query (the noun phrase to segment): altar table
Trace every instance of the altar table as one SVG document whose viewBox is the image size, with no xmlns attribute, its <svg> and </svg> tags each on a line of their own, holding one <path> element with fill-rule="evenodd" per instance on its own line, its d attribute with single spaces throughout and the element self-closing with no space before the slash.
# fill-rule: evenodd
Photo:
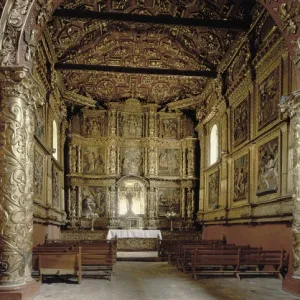
<svg viewBox="0 0 300 300">
<path fill-rule="evenodd" d="M 157 239 L 159 237 L 160 241 L 162 238 L 161 231 L 159 230 L 147 230 L 137 229 L 127 230 L 115 229 L 111 229 L 108 231 L 107 238 L 108 240 L 112 239 L 116 237 L 121 239 L 124 238 L 153 238 Z"/>
</svg>

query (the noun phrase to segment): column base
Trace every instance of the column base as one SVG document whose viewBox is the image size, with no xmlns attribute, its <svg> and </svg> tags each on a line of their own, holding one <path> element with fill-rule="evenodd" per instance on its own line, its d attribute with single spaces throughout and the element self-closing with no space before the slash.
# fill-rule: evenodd
<svg viewBox="0 0 300 300">
<path fill-rule="evenodd" d="M 293 294 L 297 296 L 300 296 L 300 279 L 296 279 L 292 277 L 287 277 L 289 278 L 285 278 L 282 282 L 282 289 L 286 292 Z"/>
<path fill-rule="evenodd" d="M 25 285 L 14 287 L 1 287 L 0 290 L 0 300 L 32 300 L 37 296 L 39 295 L 40 291 L 40 282 L 36 281 L 31 281 L 33 282 L 26 283 Z"/>
</svg>

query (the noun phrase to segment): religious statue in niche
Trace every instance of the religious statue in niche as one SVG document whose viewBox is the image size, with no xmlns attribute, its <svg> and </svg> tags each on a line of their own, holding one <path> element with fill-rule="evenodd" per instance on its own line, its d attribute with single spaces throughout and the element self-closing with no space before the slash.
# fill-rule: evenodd
<svg viewBox="0 0 300 300">
<path fill-rule="evenodd" d="M 276 138 L 261 146 L 258 151 L 259 164 L 258 173 L 258 188 L 257 195 L 262 195 L 268 193 L 277 192 L 279 183 L 278 178 L 278 173 L 279 163 L 278 159 L 279 153 L 278 154 L 279 148 L 279 138 Z"/>
<path fill-rule="evenodd" d="M 278 104 L 280 100 L 280 84 L 279 77 L 280 75 L 278 66 L 258 87 L 258 129 L 260 130 L 270 123 L 278 118 L 279 108 Z"/>
<path fill-rule="evenodd" d="M 43 156 L 39 153 L 36 150 L 34 155 L 35 159 L 34 164 L 34 197 L 37 199 L 42 200 L 43 196 Z"/>
<path fill-rule="evenodd" d="M 44 111 L 44 107 L 41 107 L 36 109 L 36 121 L 35 134 L 38 139 L 42 142 L 44 141 L 45 133 L 45 126 Z"/>
<path fill-rule="evenodd" d="M 211 207 L 216 208 L 218 204 L 219 194 L 219 171 L 216 171 L 208 176 L 208 203 L 209 207 Z"/>
<path fill-rule="evenodd" d="M 180 175 L 180 164 L 181 160 L 180 159 L 181 155 L 179 149 L 160 149 L 159 154 L 159 174 L 162 175 Z"/>
<path fill-rule="evenodd" d="M 233 117 L 233 127 L 234 125 L 233 134 L 233 141 L 234 147 L 238 146 L 239 145 L 243 142 L 248 139 L 249 131 L 249 102 L 248 98 L 244 100 L 234 109 Z"/>
<path fill-rule="evenodd" d="M 162 137 L 169 138 L 177 138 L 178 124 L 176 119 L 163 119 L 162 122 Z"/>
<path fill-rule="evenodd" d="M 177 214 L 181 213 L 180 212 L 180 188 L 168 187 L 160 187 L 158 191 L 158 212 L 159 216 L 165 216 L 167 212 L 174 212 Z"/>
<path fill-rule="evenodd" d="M 52 204 L 53 208 L 60 209 L 60 192 L 59 177 L 59 173 L 53 166 L 52 179 Z"/>
<path fill-rule="evenodd" d="M 140 181 L 135 179 L 127 179 L 122 182 L 119 187 L 118 200 L 118 211 L 119 215 L 131 216 L 136 215 L 143 215 L 145 212 L 145 201 L 146 193 L 144 184 Z"/>
<path fill-rule="evenodd" d="M 88 187 L 84 187 L 83 190 L 82 212 L 82 216 L 87 216 L 92 213 L 97 213 L 99 217 L 104 217 L 106 213 L 106 192 L 105 187 L 94 186 L 90 186 Z"/>
<path fill-rule="evenodd" d="M 102 117 L 86 117 L 86 133 L 87 135 L 96 136 L 103 136 L 104 134 L 104 116 L 100 116 Z"/>
<path fill-rule="evenodd" d="M 141 137 L 142 135 L 143 120 L 142 115 L 133 114 L 127 115 L 127 114 L 122 116 L 122 122 L 121 120 L 122 126 L 122 136 L 128 136 L 137 137 Z"/>
<path fill-rule="evenodd" d="M 249 166 L 248 161 L 249 159 L 248 154 L 239 158 L 234 161 L 234 187 L 233 185 L 234 191 L 234 200 L 246 199 L 247 198 L 248 188 L 248 172 Z"/>
<path fill-rule="evenodd" d="M 83 172 L 85 173 L 102 174 L 105 172 L 104 153 L 104 149 L 102 148 L 94 149 L 96 148 L 85 148 L 87 149 L 83 149 Z"/>
<path fill-rule="evenodd" d="M 139 175 L 143 173 L 143 154 L 141 149 L 135 148 L 125 148 L 127 149 L 123 149 L 123 153 L 121 162 L 122 172 L 124 174 L 132 174 Z"/>
</svg>

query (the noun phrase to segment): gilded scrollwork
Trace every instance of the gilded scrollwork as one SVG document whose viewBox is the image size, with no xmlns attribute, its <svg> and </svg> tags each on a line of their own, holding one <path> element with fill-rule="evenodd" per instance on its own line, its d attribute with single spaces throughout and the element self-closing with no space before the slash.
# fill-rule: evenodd
<svg viewBox="0 0 300 300">
<path fill-rule="evenodd" d="M 37 91 L 38 87 L 28 72 L 22 70 L 20 71 L 5 71 L 0 73 L 1 90 L 0 131 L 1 158 L 0 163 L 1 175 L 0 200 L 0 236 L 1 260 L 0 267 L 2 275 L 2 283 L 14 285 L 23 284 L 26 280 L 30 280 L 31 272 L 30 268 L 31 264 L 32 235 L 33 223 L 33 202 L 32 204 L 34 190 L 33 165 L 34 155 L 33 138 L 35 127 L 35 121 L 32 104 L 40 101 L 40 95 Z M 34 97 L 30 95 L 35 91 L 37 92 Z"/>
</svg>

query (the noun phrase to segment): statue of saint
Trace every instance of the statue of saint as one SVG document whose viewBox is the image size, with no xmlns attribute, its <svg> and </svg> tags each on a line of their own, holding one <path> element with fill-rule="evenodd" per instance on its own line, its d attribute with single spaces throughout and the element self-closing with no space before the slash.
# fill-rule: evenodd
<svg viewBox="0 0 300 300">
<path fill-rule="evenodd" d="M 132 195 L 129 191 L 127 194 L 126 192 L 127 207 L 127 213 L 130 212 L 132 212 L 132 208 L 133 202 L 132 198 L 134 197 Z"/>
</svg>

